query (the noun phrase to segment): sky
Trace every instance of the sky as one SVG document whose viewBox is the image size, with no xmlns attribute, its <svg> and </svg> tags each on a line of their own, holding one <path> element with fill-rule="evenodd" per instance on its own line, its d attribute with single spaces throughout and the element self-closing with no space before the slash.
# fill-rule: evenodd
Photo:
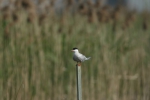
<svg viewBox="0 0 150 100">
<path fill-rule="evenodd" d="M 144 10 L 146 10 L 150 12 L 150 0 L 127 0 L 127 7 L 131 10 L 135 10 L 140 12 Z M 56 6 L 55 4 L 56 8 L 59 7 L 57 8 L 61 8 L 65 5 L 62 5 L 64 0 L 55 0 L 56 2 Z M 9 0 L 1 0 L 0 7 L 4 6 L 9 4 Z M 108 1 L 106 0 L 100 0 L 104 2 L 102 3 L 106 3 Z M 114 1 L 118 1 L 116 0 L 109 0 L 109 1 L 113 2 Z M 31 0 L 35 2 L 39 0 Z M 44 1 L 48 1 L 50 0 L 46 0 Z M 92 0 L 95 1 L 97 0 Z"/>
<path fill-rule="evenodd" d="M 135 9 L 140 12 L 144 10 L 150 11 L 150 0 L 128 0 L 128 3 L 127 4 L 129 9 L 134 10 Z"/>
<path fill-rule="evenodd" d="M 129 10 L 135 10 L 141 12 L 141 11 L 145 11 L 146 10 L 150 12 L 150 0 L 126 0 L 127 2 L 127 6 Z M 61 5 L 63 0 L 56 0 L 56 1 L 59 6 L 57 7 L 62 7 L 62 5 Z M 100 0 L 104 2 L 102 3 L 106 3 L 108 1 L 106 0 Z M 112 2 L 114 1 L 118 1 L 116 0 L 107 0 Z M 92 0 L 94 1 L 96 0 Z"/>
</svg>

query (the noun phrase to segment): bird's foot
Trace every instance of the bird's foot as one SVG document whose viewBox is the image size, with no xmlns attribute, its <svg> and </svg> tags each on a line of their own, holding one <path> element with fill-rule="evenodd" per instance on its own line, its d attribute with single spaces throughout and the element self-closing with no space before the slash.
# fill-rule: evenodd
<svg viewBox="0 0 150 100">
<path fill-rule="evenodd" d="M 81 66 L 81 63 L 77 63 L 77 66 Z"/>
</svg>

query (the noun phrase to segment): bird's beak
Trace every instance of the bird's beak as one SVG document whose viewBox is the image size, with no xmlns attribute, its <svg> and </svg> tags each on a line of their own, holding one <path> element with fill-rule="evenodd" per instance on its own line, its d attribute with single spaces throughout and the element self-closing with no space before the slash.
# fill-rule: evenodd
<svg viewBox="0 0 150 100">
<path fill-rule="evenodd" d="M 71 50 L 72 52 L 74 51 L 72 50 Z"/>
</svg>

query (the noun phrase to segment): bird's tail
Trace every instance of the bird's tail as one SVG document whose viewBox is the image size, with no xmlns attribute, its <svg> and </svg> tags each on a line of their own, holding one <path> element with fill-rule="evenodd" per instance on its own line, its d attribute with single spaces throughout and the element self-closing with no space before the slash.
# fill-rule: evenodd
<svg viewBox="0 0 150 100">
<path fill-rule="evenodd" d="M 88 60 L 92 57 L 88 57 L 88 58 L 85 59 Z"/>
</svg>

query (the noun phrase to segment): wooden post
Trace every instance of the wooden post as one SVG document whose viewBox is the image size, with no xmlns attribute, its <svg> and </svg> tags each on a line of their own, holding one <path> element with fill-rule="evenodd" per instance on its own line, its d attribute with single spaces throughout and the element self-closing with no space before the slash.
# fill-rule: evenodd
<svg viewBox="0 0 150 100">
<path fill-rule="evenodd" d="M 82 90 L 81 77 L 81 65 L 80 67 L 77 63 L 76 67 L 76 71 L 77 83 L 77 100 L 82 100 Z"/>
</svg>

